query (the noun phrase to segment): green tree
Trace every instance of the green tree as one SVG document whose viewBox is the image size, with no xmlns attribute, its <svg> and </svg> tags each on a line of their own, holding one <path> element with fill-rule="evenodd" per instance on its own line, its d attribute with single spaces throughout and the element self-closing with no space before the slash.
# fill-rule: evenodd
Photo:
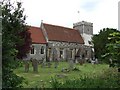
<svg viewBox="0 0 120 90">
<path fill-rule="evenodd" d="M 111 59 L 110 67 L 111 66 L 115 67 L 113 66 L 115 66 L 119 68 L 120 70 L 120 32 L 113 32 L 113 34 L 112 32 L 108 38 L 109 42 L 106 46 L 108 50 L 108 53 L 105 54 L 105 56 Z M 119 70 L 119 72 L 120 72 L 120 71 Z"/>
<path fill-rule="evenodd" d="M 110 33 L 117 32 L 117 30 L 115 29 L 109 28 L 105 28 L 102 30 L 100 30 L 99 34 L 97 34 L 93 36 L 92 41 L 94 45 L 95 55 L 95 57 L 101 60 L 104 60 L 102 61 L 108 63 L 109 62 L 108 59 L 102 57 L 102 55 L 106 55 L 104 54 L 108 52 L 108 51 L 106 47 L 106 44 L 110 42 L 108 39 Z"/>
<path fill-rule="evenodd" d="M 26 17 L 23 13 L 24 10 L 23 10 L 21 2 L 17 2 L 13 4 L 17 6 L 13 6 L 10 1 L 11 0 L 4 0 L 2 3 L 2 86 L 3 88 L 20 87 L 22 86 L 22 83 L 24 79 L 23 77 L 20 77 L 15 74 L 14 74 L 13 70 L 17 68 L 19 66 L 19 62 L 17 61 L 19 61 L 18 56 L 20 55 L 18 55 L 21 51 L 20 52 L 20 48 L 25 46 L 26 37 L 30 36 L 27 31 L 27 29 L 25 21 Z M 26 50 L 25 54 L 27 52 Z M 23 33 L 25 34 L 22 34 Z"/>
</svg>

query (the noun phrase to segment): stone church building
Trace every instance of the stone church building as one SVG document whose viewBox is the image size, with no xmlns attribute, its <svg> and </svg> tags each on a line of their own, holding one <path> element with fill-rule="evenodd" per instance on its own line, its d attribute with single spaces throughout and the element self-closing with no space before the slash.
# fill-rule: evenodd
<svg viewBox="0 0 120 90">
<path fill-rule="evenodd" d="M 29 30 L 28 30 L 31 34 L 32 43 L 30 52 L 27 54 L 27 58 L 24 58 L 27 60 L 34 59 L 48 61 L 53 61 L 57 59 L 60 60 L 67 60 L 71 59 L 77 61 L 77 58 L 82 59 L 88 59 L 93 58 L 93 52 L 94 54 L 93 47 L 93 46 L 91 42 L 91 38 L 93 34 L 93 24 L 89 22 L 83 21 L 81 22 L 75 23 L 73 24 L 73 28 L 69 28 L 61 26 L 48 24 L 41 22 L 41 26 L 39 27 L 30 26 Z"/>
</svg>

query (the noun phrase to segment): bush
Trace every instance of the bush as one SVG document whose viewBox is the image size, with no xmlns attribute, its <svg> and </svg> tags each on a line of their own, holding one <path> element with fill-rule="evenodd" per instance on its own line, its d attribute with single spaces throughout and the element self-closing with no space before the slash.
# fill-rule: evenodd
<svg viewBox="0 0 120 90">
<path fill-rule="evenodd" d="M 72 79 L 68 79 L 63 82 L 57 80 L 57 78 L 52 78 L 51 86 L 54 88 L 120 88 L 120 73 L 118 73 L 116 69 L 112 68 L 108 69 L 107 71 L 103 71 L 105 72 L 101 75 L 95 75 L 91 77 L 87 75 L 81 76 L 77 79 L 71 80 Z"/>
</svg>

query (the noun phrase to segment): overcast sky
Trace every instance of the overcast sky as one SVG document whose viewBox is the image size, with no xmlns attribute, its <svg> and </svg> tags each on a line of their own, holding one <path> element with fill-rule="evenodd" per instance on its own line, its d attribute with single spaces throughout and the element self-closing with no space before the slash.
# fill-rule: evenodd
<svg viewBox="0 0 120 90">
<path fill-rule="evenodd" d="M 118 1 L 120 1 L 120 0 L 21 0 L 23 3 L 23 8 L 25 8 L 25 14 L 28 16 L 26 22 L 28 25 L 37 26 L 39 27 L 41 23 L 41 21 L 42 19 L 44 23 L 46 23 L 68 27 L 72 28 L 74 23 L 81 21 L 85 21 L 92 22 L 93 24 L 93 33 L 95 34 L 99 32 L 100 30 L 101 29 L 109 27 L 110 28 L 114 28 L 118 29 Z"/>
</svg>

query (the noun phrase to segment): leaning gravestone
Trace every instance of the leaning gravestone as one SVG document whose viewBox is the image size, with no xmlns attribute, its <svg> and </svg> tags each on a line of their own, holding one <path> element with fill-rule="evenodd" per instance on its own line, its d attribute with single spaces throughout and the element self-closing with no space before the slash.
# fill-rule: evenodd
<svg viewBox="0 0 120 90">
<path fill-rule="evenodd" d="M 74 64 L 73 59 L 69 59 L 69 68 L 71 71 L 74 67 Z"/>
<path fill-rule="evenodd" d="M 53 49 L 53 60 L 55 61 L 57 58 L 57 51 L 54 47 Z"/>
<path fill-rule="evenodd" d="M 46 63 L 45 59 L 44 61 L 43 59 L 41 66 L 42 68 L 45 67 Z"/>
<path fill-rule="evenodd" d="M 33 72 L 38 73 L 38 61 L 35 59 L 32 60 Z"/>
<path fill-rule="evenodd" d="M 48 63 L 47 61 L 47 65 L 49 69 L 51 66 L 50 60 Z"/>
<path fill-rule="evenodd" d="M 24 61 L 25 67 L 25 72 L 28 72 L 29 70 L 29 61 L 27 60 Z"/>
<path fill-rule="evenodd" d="M 55 57 L 53 57 L 55 64 L 54 62 L 54 67 L 57 68 L 58 66 L 58 64 L 59 60 L 57 51 L 54 47 L 53 52 L 53 56 Z"/>
<path fill-rule="evenodd" d="M 58 58 L 56 58 L 54 67 L 57 68 L 59 63 Z"/>
<path fill-rule="evenodd" d="M 81 54 L 79 58 L 80 62 L 80 65 L 83 65 L 84 58 L 84 54 L 82 56 Z"/>
</svg>

